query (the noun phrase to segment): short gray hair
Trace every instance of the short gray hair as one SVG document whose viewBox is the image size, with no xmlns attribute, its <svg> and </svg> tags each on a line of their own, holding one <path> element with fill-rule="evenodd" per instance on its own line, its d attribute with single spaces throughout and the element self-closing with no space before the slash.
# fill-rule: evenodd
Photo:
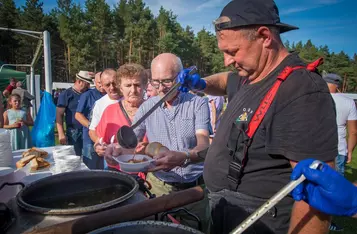
<svg viewBox="0 0 357 234">
<path fill-rule="evenodd" d="M 183 65 L 181 59 L 179 57 L 175 57 L 178 59 L 175 61 L 174 60 L 173 67 L 174 71 L 178 73 L 179 72 L 182 70 L 183 70 Z"/>
<path fill-rule="evenodd" d="M 252 27 L 247 26 L 249 27 L 239 28 L 239 29 L 248 40 L 253 41 L 257 39 L 256 34 L 257 30 L 263 26 L 250 26 Z M 266 26 L 276 37 L 277 38 L 281 40 L 280 37 L 280 31 L 278 27 L 274 26 Z"/>
</svg>

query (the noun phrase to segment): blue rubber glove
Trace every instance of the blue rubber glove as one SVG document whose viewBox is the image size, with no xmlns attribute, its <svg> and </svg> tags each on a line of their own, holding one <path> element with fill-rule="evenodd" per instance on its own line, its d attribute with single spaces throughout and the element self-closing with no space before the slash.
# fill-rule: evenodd
<svg viewBox="0 0 357 234">
<path fill-rule="evenodd" d="M 194 91 L 198 91 L 202 90 L 206 88 L 206 84 L 205 80 L 201 79 L 202 78 L 198 75 L 200 74 L 195 73 L 191 75 L 188 73 L 192 70 L 192 66 L 191 68 L 183 69 L 179 74 L 177 80 L 181 85 L 179 88 L 179 90 L 183 92 L 187 92 L 190 90 Z"/>
<path fill-rule="evenodd" d="M 307 179 L 293 190 L 292 195 L 294 199 L 298 201 L 303 200 L 313 207 L 326 214 L 338 216 L 354 216 L 357 212 L 357 187 L 350 182 L 326 164 L 324 163 L 320 170 L 308 168 L 315 159 L 307 159 L 298 163 L 291 175 L 291 180 L 296 180 L 303 174 Z"/>
</svg>

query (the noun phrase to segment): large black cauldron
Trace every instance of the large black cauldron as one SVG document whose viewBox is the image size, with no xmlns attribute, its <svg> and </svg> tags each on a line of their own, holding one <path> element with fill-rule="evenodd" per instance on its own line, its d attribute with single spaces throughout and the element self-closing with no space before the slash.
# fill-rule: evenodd
<svg viewBox="0 0 357 234">
<path fill-rule="evenodd" d="M 47 215 L 76 215 L 99 211 L 113 207 L 125 201 L 133 196 L 138 190 L 139 186 L 137 182 L 132 176 L 122 173 L 108 171 L 92 170 L 90 171 L 76 171 L 59 174 L 41 179 L 28 185 L 21 191 L 17 194 L 17 204 L 25 210 Z"/>
<path fill-rule="evenodd" d="M 132 222 L 126 222 L 98 229 L 89 233 L 90 234 L 139 234 L 137 233 L 144 234 L 204 234 L 199 231 L 186 226 L 181 225 L 167 222 L 149 221 L 134 221 Z"/>
</svg>

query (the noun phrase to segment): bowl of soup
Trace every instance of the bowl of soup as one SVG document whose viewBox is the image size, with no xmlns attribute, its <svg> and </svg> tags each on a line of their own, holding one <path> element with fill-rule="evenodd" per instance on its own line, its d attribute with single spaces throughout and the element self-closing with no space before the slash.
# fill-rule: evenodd
<svg viewBox="0 0 357 234">
<path fill-rule="evenodd" d="M 154 159 L 146 155 L 140 154 L 136 154 L 135 156 L 132 154 L 128 154 L 126 155 L 122 155 L 114 157 L 112 158 L 115 160 L 119 163 L 120 167 L 121 170 L 125 172 L 146 172 L 149 168 L 154 166 Z"/>
</svg>

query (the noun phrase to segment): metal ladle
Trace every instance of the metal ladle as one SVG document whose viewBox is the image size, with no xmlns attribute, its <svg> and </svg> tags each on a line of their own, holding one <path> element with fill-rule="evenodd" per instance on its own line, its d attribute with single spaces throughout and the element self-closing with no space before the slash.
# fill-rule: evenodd
<svg viewBox="0 0 357 234">
<path fill-rule="evenodd" d="M 237 227 L 229 234 L 241 234 L 249 227 L 253 224 L 259 219 L 286 196 L 291 193 L 291 191 L 304 181 L 307 178 L 303 175 L 301 175 L 298 179 L 290 182 L 286 185 L 280 190 L 272 197 L 247 218 Z M 322 165 L 321 161 L 316 160 L 311 163 L 309 167 L 312 169 L 320 170 Z"/>
<path fill-rule="evenodd" d="M 136 135 L 133 130 L 137 127 L 149 116 L 163 103 L 168 99 L 171 97 L 172 93 L 178 89 L 181 85 L 182 84 L 178 82 L 147 112 L 136 122 L 131 126 L 127 126 L 125 125 L 119 128 L 117 135 L 118 143 L 123 147 L 129 149 L 136 148 L 138 141 Z M 190 75 L 194 74 L 197 70 L 197 68 L 193 67 L 189 73 L 189 75 Z"/>
</svg>

